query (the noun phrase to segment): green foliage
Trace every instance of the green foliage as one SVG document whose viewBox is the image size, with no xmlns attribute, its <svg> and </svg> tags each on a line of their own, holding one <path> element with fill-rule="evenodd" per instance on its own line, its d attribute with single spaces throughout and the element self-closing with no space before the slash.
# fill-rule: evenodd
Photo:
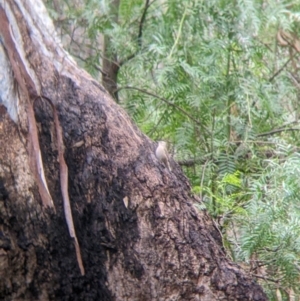
<svg viewBox="0 0 300 301">
<path fill-rule="evenodd" d="M 210 188 L 206 188 L 206 202 L 205 200 L 206 207 L 214 217 L 222 217 L 223 219 L 222 223 L 227 222 L 228 217 L 232 218 L 232 215 L 237 214 L 242 214 L 244 210 L 241 205 L 243 201 L 243 190 L 241 176 L 240 172 L 237 171 L 233 174 L 226 174 L 219 180 L 215 181 L 215 189 L 213 192 Z"/>
<path fill-rule="evenodd" d="M 224 244 L 234 259 L 248 265 L 250 271 L 265 288 L 271 300 L 277 300 L 278 290 L 286 298 L 291 288 L 299 298 L 300 292 L 298 287 L 300 243 L 299 238 L 299 165 L 299 117 L 300 83 L 297 64 L 299 56 L 292 44 L 299 38 L 300 20 L 300 3 L 293 1 L 226 0 L 198 1 L 177 0 L 151 1 L 145 12 L 146 1 L 134 0 L 109 1 L 101 0 L 84 0 L 74 6 L 65 0 L 60 12 L 66 16 L 66 24 L 57 24 L 62 28 L 73 28 L 74 24 L 84 29 L 89 42 L 84 53 L 73 47 L 76 42 L 71 42 L 68 48 L 95 77 L 100 76 L 101 60 L 105 55 L 116 58 L 120 64 L 118 76 L 118 91 L 119 101 L 145 133 L 154 139 L 165 139 L 172 143 L 175 158 L 191 181 L 194 192 L 203 199 L 199 209 L 206 207 L 219 224 Z M 278 39 L 279 29 L 294 35 L 292 39 L 285 47 Z M 99 37 L 104 37 L 109 41 L 105 53 L 99 45 Z M 55 19 L 58 11 L 50 7 L 52 15 Z"/>
<path fill-rule="evenodd" d="M 236 252 L 239 260 L 250 262 L 255 258 L 255 272 L 267 275 L 280 282 L 283 288 L 287 289 L 292 286 L 296 293 L 300 293 L 298 281 L 300 258 L 300 209 L 299 205 L 300 191 L 299 175 L 300 169 L 300 158 L 299 154 L 292 153 L 286 157 L 283 163 L 270 162 L 264 173 L 255 181 L 250 185 L 250 197 L 245 208 L 247 214 L 241 218 L 237 218 L 236 222 L 239 227 L 240 234 L 237 241 L 239 248 Z"/>
</svg>

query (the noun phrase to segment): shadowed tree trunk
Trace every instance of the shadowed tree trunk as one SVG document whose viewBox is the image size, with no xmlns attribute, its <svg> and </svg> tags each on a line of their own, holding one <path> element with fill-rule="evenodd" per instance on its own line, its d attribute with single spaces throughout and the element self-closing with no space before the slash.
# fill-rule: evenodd
<svg viewBox="0 0 300 301">
<path fill-rule="evenodd" d="M 7 300 L 167 300 L 267 300 L 260 287 L 239 267 L 228 259 L 222 248 L 219 234 L 206 213 L 195 210 L 188 182 L 175 162 L 171 162 L 172 173 L 154 158 L 155 144 L 142 134 L 102 87 L 85 72 L 78 67 L 57 41 L 53 26 L 40 0 L 0 0 L 0 66 L 3 71 L 0 76 L 0 300 Z"/>
<path fill-rule="evenodd" d="M 104 38 L 104 44 L 103 48 L 104 48 L 103 54 L 104 52 L 104 57 L 102 61 L 103 65 L 102 82 L 102 83 L 105 88 L 109 93 L 115 100 L 118 104 L 119 100 L 117 92 L 118 87 L 117 86 L 118 74 L 120 67 L 117 57 L 115 54 L 111 55 L 109 55 L 108 47 L 109 43 L 109 39 L 106 35 Z"/>
<path fill-rule="evenodd" d="M 111 48 L 111 41 L 109 35 L 104 35 L 103 47 L 102 72 L 102 83 L 104 87 L 107 91 L 114 99 L 119 104 L 118 87 L 118 77 L 119 71 L 122 65 L 127 62 L 134 58 L 137 53 L 142 47 L 143 32 L 143 28 L 145 21 L 147 12 L 150 6 L 150 0 L 145 0 L 143 11 L 141 15 L 141 18 L 138 22 L 137 27 L 136 38 L 138 49 L 136 53 L 132 53 L 127 57 L 120 60 L 115 52 Z M 114 0 L 110 2 L 110 13 L 112 20 L 113 24 L 118 24 L 119 14 L 120 0 Z"/>
<path fill-rule="evenodd" d="M 102 79 L 102 83 L 104 87 L 115 100 L 117 102 L 119 101 L 118 96 L 117 89 L 118 89 L 117 85 L 118 75 L 120 67 L 121 62 L 118 61 L 118 57 L 115 53 L 111 53 L 109 48 L 110 41 L 108 36 L 104 35 L 103 56 L 102 64 L 103 66 Z M 113 22 L 118 23 L 118 15 L 120 0 L 114 0 L 110 2 L 110 7 L 112 18 L 113 18 Z"/>
</svg>

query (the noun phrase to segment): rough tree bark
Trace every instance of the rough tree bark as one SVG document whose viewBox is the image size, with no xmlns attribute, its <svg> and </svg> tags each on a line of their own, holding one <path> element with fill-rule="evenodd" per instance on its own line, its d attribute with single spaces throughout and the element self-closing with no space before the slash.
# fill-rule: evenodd
<svg viewBox="0 0 300 301">
<path fill-rule="evenodd" d="M 155 144 L 139 131 L 120 107 L 114 103 L 108 93 L 84 71 L 80 70 L 58 42 L 51 22 L 41 0 L 0 0 L 0 66 L 3 71 L 0 75 L 0 291 L 0 300 L 211 300 L 267 300 L 260 287 L 238 266 L 230 261 L 222 248 L 220 237 L 206 213 L 195 210 L 189 184 L 176 163 L 172 162 L 172 173 L 157 161 L 154 155 Z M 70 220 L 66 221 L 66 188 L 69 195 L 75 228 L 73 233 L 70 229 Z M 41 151 L 42 163 L 38 158 Z M 79 241 L 76 250 L 76 236 Z"/>
</svg>

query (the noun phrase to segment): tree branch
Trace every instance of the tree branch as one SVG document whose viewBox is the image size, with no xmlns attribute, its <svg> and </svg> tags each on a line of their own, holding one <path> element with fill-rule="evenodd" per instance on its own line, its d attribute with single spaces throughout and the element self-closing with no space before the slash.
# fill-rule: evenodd
<svg viewBox="0 0 300 301">
<path fill-rule="evenodd" d="M 295 55 L 297 53 L 293 53 L 295 54 L 287 60 L 285 64 L 270 77 L 268 81 L 271 81 L 269 82 L 273 81 L 276 76 L 279 75 L 288 64 L 292 59 Z"/>
<path fill-rule="evenodd" d="M 271 131 L 263 133 L 257 135 L 257 137 L 261 137 L 271 135 L 282 132 L 289 131 L 300 131 L 300 128 L 285 128 L 281 129 L 275 129 Z"/>
<path fill-rule="evenodd" d="M 146 0 L 146 2 L 143 13 L 141 19 L 139 23 L 139 31 L 137 39 L 138 44 L 139 48 L 140 51 L 142 47 L 142 42 L 143 26 L 145 22 L 147 11 L 150 6 L 155 2 L 155 0 L 150 3 L 149 4 L 149 0 Z M 135 52 L 124 59 L 118 62 L 120 66 L 120 67 L 125 64 L 125 63 L 129 61 L 136 56 L 138 52 Z"/>
<path fill-rule="evenodd" d="M 165 114 L 166 113 L 163 113 L 159 120 L 156 124 L 150 131 L 151 132 L 145 133 L 149 136 L 151 136 L 156 130 L 163 119 L 163 118 Z"/>
<path fill-rule="evenodd" d="M 149 0 L 146 0 L 145 6 L 144 9 L 140 22 L 139 26 L 138 41 L 139 48 L 143 47 L 142 46 L 142 37 L 143 27 L 145 20 L 147 11 L 150 5 L 149 4 Z"/>
<path fill-rule="evenodd" d="M 277 280 L 270 278 L 258 275 L 251 273 L 251 275 L 257 278 L 258 278 L 262 279 L 266 281 L 270 281 L 275 283 L 279 283 L 280 280 Z"/>
<path fill-rule="evenodd" d="M 186 4 L 185 8 L 182 18 L 180 22 L 180 23 L 177 36 L 170 53 L 168 56 L 168 59 L 171 58 L 172 55 L 179 41 L 179 39 L 181 35 L 183 25 L 184 21 L 187 11 L 187 6 Z"/>
<path fill-rule="evenodd" d="M 106 76 L 107 76 L 107 73 L 106 73 L 97 65 L 93 63 L 88 63 L 87 60 L 88 59 L 85 59 L 79 55 L 73 54 L 72 55 L 72 56 L 80 60 L 86 64 L 90 64 L 90 65 L 103 75 Z"/>
<path fill-rule="evenodd" d="M 207 158 L 203 157 L 199 158 L 191 159 L 182 160 L 178 160 L 177 162 L 180 166 L 191 167 L 195 165 L 200 163 L 201 164 L 205 162 L 206 162 Z"/>
<path fill-rule="evenodd" d="M 282 72 L 283 69 L 287 66 L 289 62 L 293 60 L 299 53 L 299 49 L 293 44 L 289 41 L 285 40 L 289 46 L 296 50 L 296 52 L 291 55 L 290 56 L 290 57 L 284 65 L 276 72 L 275 73 L 275 74 L 270 77 L 269 79 L 270 83 L 278 74 Z"/>
<path fill-rule="evenodd" d="M 116 93 L 124 89 L 130 90 L 135 90 L 153 97 L 158 99 L 164 102 L 170 106 L 181 112 L 184 115 L 188 117 L 193 121 L 200 127 L 206 131 L 208 133 L 210 132 L 206 127 L 197 120 L 191 115 L 187 112 L 178 106 L 166 99 L 146 90 L 134 87 L 126 86 L 125 86 L 118 89 L 117 89 Z"/>
</svg>

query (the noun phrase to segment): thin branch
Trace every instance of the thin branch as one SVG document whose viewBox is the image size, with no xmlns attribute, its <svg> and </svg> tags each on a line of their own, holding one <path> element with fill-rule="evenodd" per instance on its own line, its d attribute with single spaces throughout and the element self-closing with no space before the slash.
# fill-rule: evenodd
<svg viewBox="0 0 300 301">
<path fill-rule="evenodd" d="M 75 30 L 76 32 L 77 28 L 76 26 L 73 26 L 71 33 L 70 40 L 71 38 L 71 40 L 68 46 L 68 51 L 70 52 L 71 47 L 73 42 L 74 42 Z"/>
<path fill-rule="evenodd" d="M 288 131 L 300 131 L 300 128 L 289 128 L 285 129 L 275 129 L 271 131 L 263 133 L 257 135 L 257 137 L 260 137 L 272 135 L 278 133 Z"/>
<path fill-rule="evenodd" d="M 212 194 L 212 201 L 213 211 L 215 215 L 216 209 L 216 199 L 215 195 L 216 185 L 216 180 L 217 174 L 213 172 L 211 176 L 211 185 L 210 183 Z M 210 158 L 211 162 L 214 162 L 214 138 L 215 122 L 215 108 L 214 108 L 212 116 L 212 124 L 211 139 L 210 154 Z"/>
<path fill-rule="evenodd" d="M 206 161 L 203 167 L 201 178 L 200 187 L 202 188 L 203 186 L 204 181 L 204 177 L 207 165 L 208 165 L 209 161 L 210 160 L 206 160 Z M 201 188 L 200 199 L 203 200 L 203 188 L 202 190 Z"/>
<path fill-rule="evenodd" d="M 122 60 L 118 61 L 118 65 L 121 67 L 122 66 L 129 61 L 134 58 L 137 54 L 137 52 L 134 52 L 136 53 L 130 55 Z"/>
<path fill-rule="evenodd" d="M 295 46 L 288 42 L 290 46 L 296 50 L 297 51 L 293 53 L 282 67 L 269 78 L 270 83 L 279 73 L 281 73 L 285 67 L 289 64 L 289 62 L 293 60 L 299 53 L 297 48 L 295 48 Z"/>
<path fill-rule="evenodd" d="M 165 115 L 165 113 L 166 109 L 156 124 L 147 134 L 149 136 L 151 136 L 157 129 L 159 125 L 162 121 Z"/>
<path fill-rule="evenodd" d="M 183 25 L 184 21 L 187 11 L 187 6 L 186 6 L 181 20 L 180 23 L 177 36 L 170 53 L 168 57 L 168 59 L 171 58 L 172 55 L 179 41 L 179 37 L 180 38 Z"/>
<path fill-rule="evenodd" d="M 144 9 L 140 22 L 139 26 L 138 41 L 139 48 L 143 47 L 142 46 L 142 37 L 143 27 L 145 20 L 147 11 L 150 5 L 149 4 L 149 0 L 146 0 L 145 6 Z"/>
<path fill-rule="evenodd" d="M 149 4 L 149 0 L 146 0 L 146 2 L 143 13 L 141 19 L 139 23 L 139 31 L 138 35 L 137 40 L 139 47 L 139 51 L 141 50 L 142 46 L 142 40 L 143 26 L 145 22 L 147 11 L 150 6 L 155 2 L 155 0 L 150 3 Z M 135 52 L 122 60 L 121 59 L 118 63 L 120 67 L 135 57 L 138 53 L 138 51 Z M 136 21 L 132 22 L 135 23 L 135 22 Z"/>
<path fill-rule="evenodd" d="M 270 281 L 276 283 L 280 282 L 279 281 L 279 280 L 272 279 L 267 277 L 262 276 L 251 273 L 251 275 L 257 278 L 258 278 L 262 279 L 266 281 Z"/>
<path fill-rule="evenodd" d="M 87 59 L 85 59 L 79 55 L 73 54 L 72 55 L 72 56 L 78 59 L 87 64 L 89 64 L 99 72 L 103 75 L 106 76 L 107 76 L 107 72 L 106 74 L 98 65 L 91 63 L 87 62 Z"/>
<path fill-rule="evenodd" d="M 260 144 L 276 144 L 277 142 L 268 141 L 260 140 L 247 140 L 247 143 Z M 233 140 L 235 141 L 231 141 L 231 143 L 236 144 L 245 143 L 245 140 Z"/>
<path fill-rule="evenodd" d="M 271 52 L 273 53 L 273 49 L 267 44 L 262 41 L 257 37 L 254 39 L 256 40 L 265 47 Z"/>
<path fill-rule="evenodd" d="M 282 67 L 278 70 L 270 77 L 268 81 L 271 81 L 269 82 L 273 81 L 276 76 L 278 76 L 289 63 L 292 59 L 295 55 L 297 53 L 295 53 L 292 58 L 291 56 Z"/>
<path fill-rule="evenodd" d="M 294 76 L 292 72 L 287 72 L 290 74 L 288 74 L 291 79 L 294 83 L 298 90 L 299 88 L 300 90 L 300 84 L 296 77 Z"/>
<path fill-rule="evenodd" d="M 117 89 L 116 93 L 124 89 L 133 90 L 135 90 L 153 97 L 158 99 L 164 102 L 170 106 L 181 112 L 183 114 L 188 117 L 208 133 L 210 132 L 207 128 L 192 116 L 187 112 L 178 106 L 166 99 L 146 90 L 134 87 L 126 86 L 125 86 L 118 89 Z"/>
<path fill-rule="evenodd" d="M 227 140 L 230 141 L 231 129 L 232 128 L 231 123 L 231 105 L 234 103 L 229 95 L 227 102 L 227 111 L 226 122 L 227 136 Z M 226 78 L 226 90 L 228 94 L 230 88 L 229 85 L 230 78 L 229 75 L 231 66 L 230 61 L 231 63 L 231 50 L 229 47 L 227 55 Z"/>
<path fill-rule="evenodd" d="M 181 166 L 189 167 L 193 166 L 197 164 L 201 164 L 205 163 L 206 165 L 206 163 L 210 158 L 210 154 L 207 154 L 202 157 L 190 159 L 182 160 L 177 161 L 177 163 Z"/>
</svg>

